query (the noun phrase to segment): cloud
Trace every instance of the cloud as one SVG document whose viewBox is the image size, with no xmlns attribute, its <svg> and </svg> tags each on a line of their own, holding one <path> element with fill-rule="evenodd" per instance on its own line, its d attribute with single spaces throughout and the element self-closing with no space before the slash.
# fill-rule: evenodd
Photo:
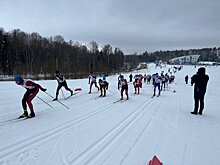
<svg viewBox="0 0 220 165">
<path fill-rule="evenodd" d="M 29 32 L 37 32 L 44 36 L 53 36 L 58 34 L 64 36 L 65 40 L 70 40 L 88 43 L 93 40 L 101 44 L 110 44 L 114 47 L 119 47 L 126 53 L 131 53 L 135 52 L 142 53 L 145 51 L 152 51 L 164 49 L 194 48 L 216 46 L 220 46 L 220 23 L 219 19 L 220 11 L 220 1 L 216 0 L 187 0 L 183 1 L 169 0 L 156 0 L 152 1 L 148 0 L 92 0 L 94 1 L 86 0 L 49 0 L 45 1 L 41 0 L 35 0 L 31 1 L 27 0 L 13 0 L 9 1 L 0 1 L 0 25 L 7 30 L 11 30 L 17 28 Z"/>
</svg>

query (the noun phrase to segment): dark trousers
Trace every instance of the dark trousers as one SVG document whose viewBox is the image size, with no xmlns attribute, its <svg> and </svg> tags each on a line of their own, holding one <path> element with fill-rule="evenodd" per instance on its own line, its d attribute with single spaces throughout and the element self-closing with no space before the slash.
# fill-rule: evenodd
<svg viewBox="0 0 220 165">
<path fill-rule="evenodd" d="M 163 87 L 165 91 L 165 81 L 162 81 L 161 90 L 162 91 Z"/>
<path fill-rule="evenodd" d="M 56 91 L 56 98 L 57 98 L 59 94 L 59 90 L 63 87 L 68 91 L 72 92 L 73 91 L 69 88 L 68 87 L 66 81 L 65 81 L 61 83 L 59 83 L 59 84 Z"/>
<path fill-rule="evenodd" d="M 154 96 L 156 93 L 156 88 L 158 87 L 159 94 L 158 92 L 159 96 L 160 94 L 160 83 L 155 83 L 154 86 Z"/>
<path fill-rule="evenodd" d="M 95 84 L 95 86 L 99 91 L 99 87 L 97 86 L 97 82 L 92 81 L 90 85 L 90 94 L 92 90 L 92 85 Z"/>
<path fill-rule="evenodd" d="M 122 85 L 121 90 L 121 98 L 123 98 L 123 93 L 125 90 L 125 93 L 127 97 L 128 100 L 128 85 L 126 84 L 127 85 Z"/>
<path fill-rule="evenodd" d="M 194 111 L 195 112 L 197 113 L 198 111 L 198 107 L 199 109 L 199 113 L 202 113 L 204 108 L 204 95 L 195 94 L 194 97 L 195 104 Z"/>
</svg>

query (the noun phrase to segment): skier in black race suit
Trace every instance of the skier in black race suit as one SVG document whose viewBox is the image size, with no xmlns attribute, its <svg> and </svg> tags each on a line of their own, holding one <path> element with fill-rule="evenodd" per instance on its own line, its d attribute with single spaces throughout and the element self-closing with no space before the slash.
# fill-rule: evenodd
<svg viewBox="0 0 220 165">
<path fill-rule="evenodd" d="M 58 86 L 56 92 L 56 96 L 53 100 L 53 101 L 58 100 L 59 90 L 64 86 L 65 89 L 70 92 L 71 96 L 73 95 L 73 91 L 69 88 L 68 87 L 67 83 L 64 76 L 63 75 L 58 72 L 60 71 L 56 71 L 55 74 L 56 74 L 56 78 L 58 83 Z"/>
<path fill-rule="evenodd" d="M 129 99 L 128 92 L 128 86 L 127 81 L 122 74 L 121 76 L 120 74 L 118 81 L 119 79 L 118 85 L 118 89 L 119 91 L 121 87 L 121 100 L 123 100 L 123 91 L 124 93 L 124 90 L 127 97 L 127 101 Z"/>
</svg>

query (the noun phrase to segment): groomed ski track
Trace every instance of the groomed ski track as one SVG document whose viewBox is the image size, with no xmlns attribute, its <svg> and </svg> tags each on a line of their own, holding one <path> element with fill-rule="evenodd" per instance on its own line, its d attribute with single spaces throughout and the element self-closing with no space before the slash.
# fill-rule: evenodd
<svg viewBox="0 0 220 165">
<path fill-rule="evenodd" d="M 93 87 L 93 94 L 88 94 L 88 88 L 87 80 L 78 80 L 68 81 L 68 84 L 72 84 L 77 86 L 82 85 L 83 90 L 81 93 L 66 100 L 62 99 L 62 95 L 60 93 L 60 101 L 71 108 L 69 110 L 64 108 L 57 102 L 52 102 L 50 98 L 39 92 L 39 96 L 55 107 L 53 109 L 49 107 L 36 98 L 33 103 L 36 110 L 36 117 L 32 119 L 9 121 L 19 115 L 21 111 L 18 112 L 20 100 L 16 104 L 17 95 L 13 101 L 15 109 L 10 107 L 10 111 L 0 114 L 0 130 L 1 136 L 0 140 L 5 142 L 0 147 L 0 165 L 15 164 L 49 164 L 82 165 L 86 164 L 91 165 L 97 165 L 101 164 L 112 165 L 122 164 L 126 165 L 141 164 L 147 164 L 147 162 L 154 154 L 158 155 L 162 162 L 173 164 L 180 164 L 194 163 L 190 154 L 197 150 L 199 156 L 204 155 L 210 158 L 200 157 L 199 165 L 209 162 L 218 162 L 219 144 L 215 146 L 211 143 L 203 143 L 206 139 L 202 137 L 198 140 L 202 132 L 199 131 L 195 136 L 191 127 L 194 122 L 198 122 L 205 118 L 189 115 L 193 104 L 191 86 L 186 86 L 182 81 L 184 73 L 193 74 L 197 71 L 192 67 L 187 67 L 176 73 L 176 80 L 167 90 L 162 92 L 160 97 L 151 98 L 152 94 L 152 85 L 145 85 L 144 83 L 139 95 L 135 95 L 132 84 L 129 85 L 129 93 L 130 99 L 127 101 L 115 103 L 120 97 L 120 93 L 117 89 L 117 76 L 107 77 L 110 84 L 110 89 L 113 93 L 107 92 L 107 97 L 101 98 L 96 98 L 100 93 Z M 56 87 L 55 81 L 42 81 L 41 84 L 45 86 L 49 91 L 53 91 Z M 150 73 L 159 72 L 162 70 L 152 67 L 140 73 Z M 21 98 L 24 91 L 13 84 L 13 89 L 19 90 Z M 207 122 L 211 122 L 203 127 L 210 128 L 212 120 Z M 1 101 L 7 107 L 9 100 Z M 190 97 L 186 98 L 186 94 L 181 92 L 188 92 Z M 216 125 L 211 130 L 219 130 Z M 178 93 L 173 93 L 174 88 Z M 208 137 L 208 135 L 203 133 L 203 136 Z M 209 153 L 212 147 L 212 154 Z M 212 146 L 207 148 L 210 144 Z"/>
</svg>

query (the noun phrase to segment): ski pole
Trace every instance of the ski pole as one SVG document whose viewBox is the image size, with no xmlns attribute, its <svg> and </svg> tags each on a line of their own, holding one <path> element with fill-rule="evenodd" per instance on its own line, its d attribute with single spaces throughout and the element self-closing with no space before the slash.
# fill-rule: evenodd
<svg viewBox="0 0 220 165">
<path fill-rule="evenodd" d="M 61 90 L 62 94 L 64 98 L 65 99 L 66 99 L 63 92 L 62 87 Z"/>
<path fill-rule="evenodd" d="M 70 108 L 58 100 L 55 100 L 58 102 L 62 105 L 68 109 Z M 46 94 L 52 98 L 54 98 L 54 97 L 45 91 Z"/>
<path fill-rule="evenodd" d="M 54 108 L 52 106 L 41 98 L 37 96 L 38 100 L 39 99 L 52 108 Z"/>
</svg>

